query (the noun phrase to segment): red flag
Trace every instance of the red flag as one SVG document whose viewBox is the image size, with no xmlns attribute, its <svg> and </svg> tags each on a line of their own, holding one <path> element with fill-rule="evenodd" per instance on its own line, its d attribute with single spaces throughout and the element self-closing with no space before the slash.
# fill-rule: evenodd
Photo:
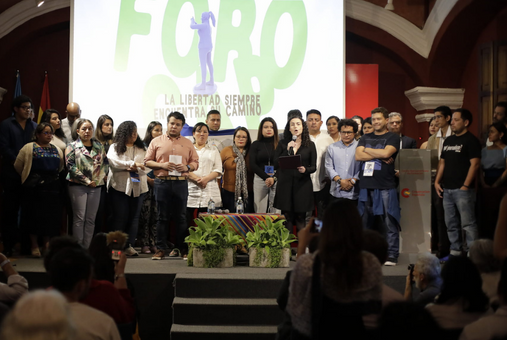
<svg viewBox="0 0 507 340">
<path fill-rule="evenodd" d="M 40 105 L 37 121 L 39 125 L 43 112 L 51 107 L 50 100 L 49 91 L 48 76 L 46 71 L 45 77 Z"/>
</svg>

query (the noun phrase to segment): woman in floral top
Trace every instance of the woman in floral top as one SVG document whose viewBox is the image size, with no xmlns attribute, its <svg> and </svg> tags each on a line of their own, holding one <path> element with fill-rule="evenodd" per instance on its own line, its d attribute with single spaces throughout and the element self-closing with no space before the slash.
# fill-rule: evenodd
<svg viewBox="0 0 507 340">
<path fill-rule="evenodd" d="M 77 238 L 80 244 L 88 248 L 92 239 L 95 226 L 95 219 L 100 200 L 101 191 L 100 187 L 104 185 L 104 178 L 108 171 L 108 163 L 105 151 L 103 145 L 92 138 L 94 128 L 92 122 L 86 119 L 79 119 L 76 130 L 79 138 L 74 142 L 69 144 L 66 150 L 65 157 L 68 170 L 67 180 L 69 181 L 69 194 L 71 201 L 73 212 L 73 236 Z"/>
</svg>

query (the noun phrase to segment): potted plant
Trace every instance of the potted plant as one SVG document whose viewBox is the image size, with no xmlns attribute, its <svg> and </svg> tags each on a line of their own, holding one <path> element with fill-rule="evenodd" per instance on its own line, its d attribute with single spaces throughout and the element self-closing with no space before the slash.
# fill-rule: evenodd
<svg viewBox="0 0 507 340">
<path fill-rule="evenodd" d="M 296 241 L 296 236 L 290 233 L 284 224 L 284 219 L 274 222 L 270 217 L 266 217 L 265 222 L 260 222 L 254 226 L 254 232 L 247 232 L 246 237 L 247 245 L 249 249 L 249 265 L 255 267 L 268 267 L 272 268 L 283 267 L 289 267 L 291 253 L 290 248 L 290 243 Z"/>
<path fill-rule="evenodd" d="M 225 219 L 223 218 L 214 219 L 210 216 L 206 216 L 195 220 L 197 226 L 189 229 L 190 235 L 185 238 L 185 242 L 189 244 L 188 266 L 209 268 L 226 267 L 232 267 L 234 264 L 234 252 L 233 250 L 236 245 L 241 243 L 241 238 L 223 223 Z"/>
</svg>

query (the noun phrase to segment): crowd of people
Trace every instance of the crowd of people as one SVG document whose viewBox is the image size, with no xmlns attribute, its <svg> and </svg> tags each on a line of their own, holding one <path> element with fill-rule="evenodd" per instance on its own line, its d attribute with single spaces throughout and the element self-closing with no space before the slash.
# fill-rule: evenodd
<svg viewBox="0 0 507 340">
<path fill-rule="evenodd" d="M 169 256 L 187 256 L 185 238 L 198 213 L 206 211 L 211 199 L 215 207 L 234 213 L 240 199 L 245 213 L 283 213 L 291 233 L 301 230 L 313 215 L 321 220 L 326 206 L 335 200 L 352 200 L 356 205 L 365 228 L 381 231 L 389 245 L 387 265 L 396 265 L 399 255 L 400 211 L 397 188 L 399 183 L 396 159 L 400 149 L 416 149 L 416 140 L 402 134 L 403 116 L 382 107 L 372 109 L 370 117 L 346 119 L 331 116 L 326 119 L 327 133 L 321 130 L 324 121 L 320 111 L 313 109 L 303 114 L 298 110 L 288 111 L 286 127 L 280 132 L 274 119 L 266 117 L 259 124 L 257 138 L 254 142 L 247 127 L 239 127 L 234 130 L 230 145 L 219 147 L 208 139 L 220 133 L 221 113 L 211 109 L 204 122 L 197 123 L 192 129 L 192 139 L 180 135 L 186 121 L 183 114 L 174 111 L 168 115 L 166 134 L 160 122 L 149 122 L 143 139 L 138 135 L 136 122 L 124 121 L 114 130 L 113 117 L 101 115 L 96 124 L 82 116 L 78 103 L 68 103 L 64 120 L 56 109 L 44 111 L 39 126 L 30 119 L 31 98 L 21 95 L 12 102 L 13 115 L 0 124 L 0 151 L 2 155 L 2 182 L 4 193 L 2 236 L 6 254 L 10 256 L 17 241 L 24 240 L 21 251 L 40 258 L 50 238 L 66 232 L 65 220 L 70 233 L 87 249 L 96 233 L 120 229 L 129 235 L 125 250 L 130 257 L 138 255 L 137 247 L 156 260 Z M 469 110 L 463 109 L 452 110 L 446 106 L 438 106 L 429 125 L 430 138 L 420 148 L 437 150 L 439 165 L 434 177 L 432 239 L 432 249 L 442 261 L 466 251 L 478 237 L 492 238 L 498 212 L 498 203 L 505 192 L 507 148 L 506 103 L 500 102 L 495 106 L 494 123 L 489 127 L 487 145 L 482 149 L 478 138 L 468 131 L 473 118 Z M 299 164 L 291 168 L 280 167 L 280 158 L 299 156 Z M 479 191 L 480 231 L 475 213 L 476 182 Z M 173 221 L 175 232 L 169 236 L 169 221 Z M 466 243 L 460 237 L 463 230 L 466 236 Z"/>
<path fill-rule="evenodd" d="M 316 253 L 300 257 L 292 276 L 286 308 L 289 318 L 296 321 L 292 329 L 301 337 L 315 336 L 316 329 L 323 334 L 328 321 L 340 316 L 343 329 L 367 331 L 366 325 L 378 325 L 378 332 L 388 332 L 390 313 L 415 313 L 433 330 L 450 329 L 452 334 L 473 338 L 474 323 L 492 310 L 502 311 L 504 292 L 498 284 L 506 281 L 500 273 L 501 261 L 493 265 L 495 257 L 503 259 L 507 241 L 494 245 L 478 238 L 507 237 L 497 225 L 506 220 L 499 203 L 506 191 L 507 165 L 507 103 L 499 102 L 495 108 L 494 123 L 489 127 L 487 145 L 482 148 L 478 138 L 468 131 L 473 118 L 469 110 L 439 106 L 429 125 L 431 137 L 420 148 L 437 150 L 439 162 L 433 181 L 432 254 L 422 255 L 408 273 L 404 297 L 383 285 L 381 265 L 394 266 L 398 263 L 400 240 L 400 209 L 397 190 L 399 172 L 395 161 L 400 149 L 416 148 L 416 140 L 402 134 L 403 116 L 379 106 L 371 111 L 371 117 L 346 119 L 330 116 L 326 121 L 327 132 L 321 131 L 323 116 L 315 108 L 304 115 L 298 110 L 289 110 L 284 131 L 279 131 L 275 119 L 266 116 L 259 124 L 257 138 L 254 142 L 247 127 L 238 127 L 233 131 L 231 145 L 219 148 L 208 140 L 220 130 L 221 114 L 214 110 L 192 128 L 192 139 L 180 135 L 186 121 L 184 114 L 172 112 L 168 115 L 166 134 L 160 122 L 149 122 L 143 139 L 138 135 L 136 122 L 124 121 L 114 130 L 113 117 L 101 115 L 96 124 L 82 116 L 78 103 L 68 103 L 65 120 L 55 109 L 45 110 L 38 125 L 30 119 L 32 103 L 29 97 L 22 95 L 12 101 L 13 116 L 0 123 L 0 143 L 3 196 L 1 233 L 6 256 L 0 255 L 0 265 L 8 277 L 9 295 L 17 297 L 27 289 L 27 282 L 12 270 L 8 260 L 17 242 L 21 241 L 21 250 L 35 257 L 43 257 L 54 288 L 61 292 L 75 314 L 87 313 L 86 308 L 71 304 L 81 300 L 115 318 L 115 313 L 93 305 L 100 295 L 85 300 L 84 289 L 106 294 L 100 280 L 108 281 L 118 289 L 117 299 L 126 302 L 124 311 L 134 311 L 124 278 L 124 257 L 116 264 L 104 260 L 110 241 L 104 232 L 124 232 L 123 255 L 138 256 L 137 246 L 154 260 L 180 256 L 186 260 L 188 249 L 184 240 L 197 214 L 206 211 L 210 202 L 216 207 L 234 213 L 241 202 L 244 213 L 283 213 L 288 231 L 300 234 L 300 248 L 308 244 L 314 219 L 322 220 L 323 226 Z M 82 267 L 71 283 L 56 272 L 61 268 L 68 268 L 67 258 L 75 259 Z M 55 308 L 61 308 L 62 295 L 38 293 L 32 299 L 51 299 Z M 400 304 L 387 308 L 387 301 L 408 300 L 426 309 Z M 115 321 L 117 325 L 134 323 L 132 313 Z M 297 155 L 297 164 L 282 166 L 282 159 Z M 115 333 L 109 321 L 95 330 Z M 413 281 L 422 293 L 412 301 Z M 64 247 L 68 254 L 58 257 L 52 252 Z M 475 202 L 478 195 L 479 201 L 479 221 L 475 214 Z M 173 244 L 170 240 L 170 223 L 174 224 Z M 57 237 L 68 232 L 73 239 Z M 92 267 L 90 256 L 99 258 Z M 95 280 L 83 285 L 92 276 Z"/>
</svg>

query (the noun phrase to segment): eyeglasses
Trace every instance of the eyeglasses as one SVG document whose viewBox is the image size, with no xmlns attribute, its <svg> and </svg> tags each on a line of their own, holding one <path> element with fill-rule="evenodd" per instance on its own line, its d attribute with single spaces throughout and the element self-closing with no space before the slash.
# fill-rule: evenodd
<svg viewBox="0 0 507 340">
<path fill-rule="evenodd" d="M 435 117 L 434 115 L 435 119 L 440 119 L 445 117 L 442 115 L 435 115 Z"/>
<path fill-rule="evenodd" d="M 344 135 L 355 134 L 353 131 L 340 131 L 340 133 Z"/>
<path fill-rule="evenodd" d="M 50 135 L 54 135 L 54 133 L 53 132 L 49 132 L 45 131 L 42 133 L 46 136 Z"/>
<path fill-rule="evenodd" d="M 23 105 L 19 107 L 24 110 L 28 110 L 31 109 L 31 106 L 27 105 L 29 106 L 25 105 Z"/>
</svg>

